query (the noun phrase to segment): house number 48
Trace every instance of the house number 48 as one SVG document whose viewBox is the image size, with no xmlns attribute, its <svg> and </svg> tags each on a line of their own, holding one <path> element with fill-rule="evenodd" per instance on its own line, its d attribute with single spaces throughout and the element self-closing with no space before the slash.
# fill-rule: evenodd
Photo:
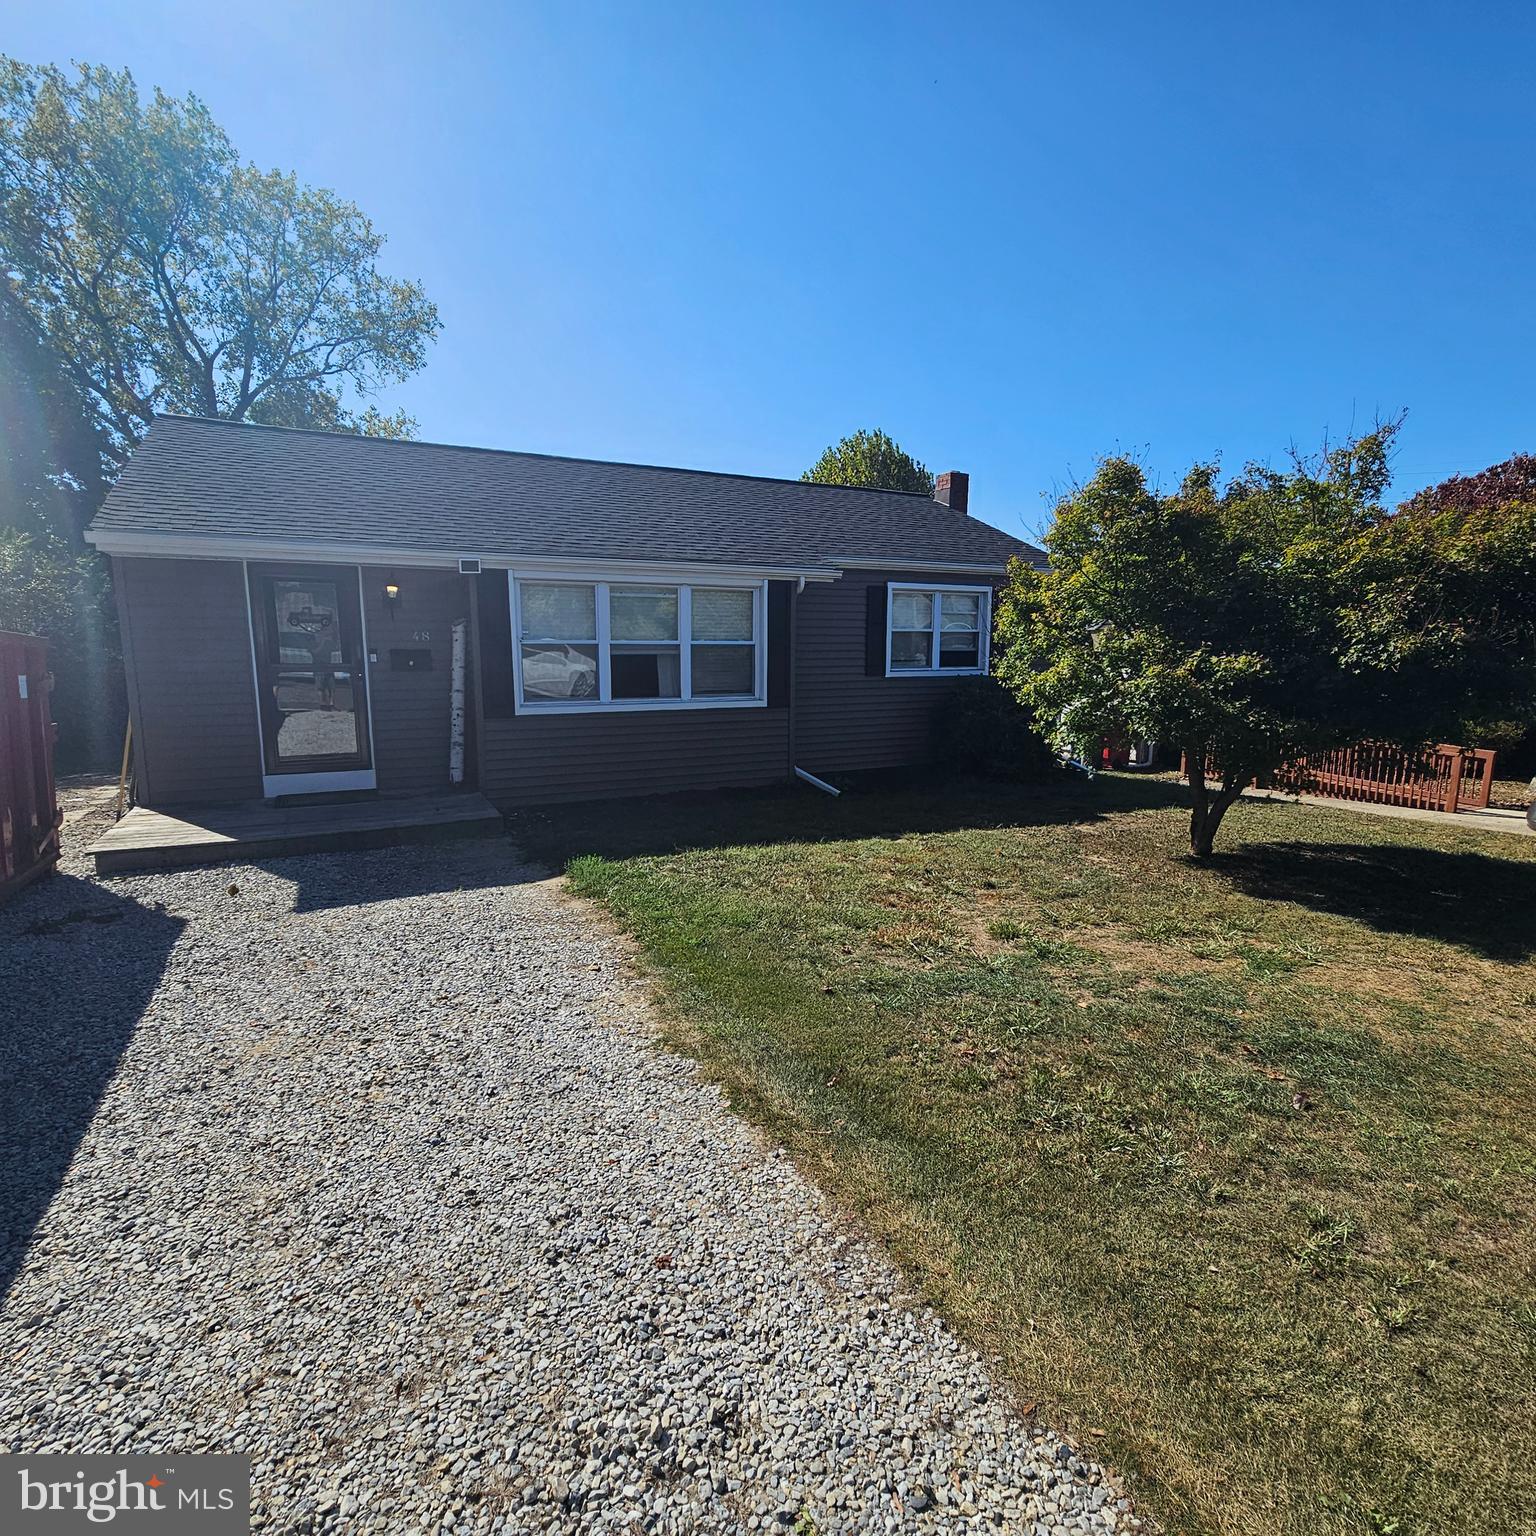
<svg viewBox="0 0 1536 1536">
<path fill-rule="evenodd" d="M 419 643 L 429 643 L 431 638 L 430 630 L 419 629 L 412 632 L 412 639 Z"/>
</svg>

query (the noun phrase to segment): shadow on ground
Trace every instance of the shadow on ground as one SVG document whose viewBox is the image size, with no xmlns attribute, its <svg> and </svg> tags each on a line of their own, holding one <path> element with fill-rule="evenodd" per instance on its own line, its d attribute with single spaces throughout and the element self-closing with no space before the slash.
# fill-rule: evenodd
<svg viewBox="0 0 1536 1536">
<path fill-rule="evenodd" d="M 94 881 L 60 873 L 24 891 L 0 911 L 0 1128 L 0 1296 L 10 1287 L 36 1227 L 52 1202 L 120 1059 L 155 990 L 184 922 Z"/>
<path fill-rule="evenodd" d="M 820 843 L 921 834 L 1082 823 L 1129 810 L 1188 806 L 1187 790 L 1163 781 L 1116 778 L 1089 783 L 1078 777 L 1036 785 L 907 776 L 839 777 L 845 792 L 835 799 L 810 787 L 660 796 L 646 799 L 545 807 L 515 813 L 508 819 L 513 836 L 535 858 L 557 870 L 583 853 L 613 858 L 790 842 Z"/>
<path fill-rule="evenodd" d="M 1500 961 L 1521 962 L 1536 952 L 1536 863 L 1469 852 L 1450 852 L 1420 846 L 1384 843 L 1354 844 L 1286 841 L 1251 845 L 1238 851 L 1217 854 L 1208 866 L 1248 897 L 1269 901 L 1285 901 L 1359 921 L 1380 931 L 1436 939 Z M 1534 918 L 1524 923 L 1509 920 L 1518 911 Z"/>
<path fill-rule="evenodd" d="M 498 888 L 544 879 L 554 871 L 529 864 L 526 855 L 503 835 L 492 837 L 452 837 L 335 853 L 312 853 L 245 862 L 244 868 L 258 868 L 295 883 L 294 912 L 309 912 L 474 889 Z M 239 880 L 239 866 L 230 865 L 231 879 Z"/>
</svg>

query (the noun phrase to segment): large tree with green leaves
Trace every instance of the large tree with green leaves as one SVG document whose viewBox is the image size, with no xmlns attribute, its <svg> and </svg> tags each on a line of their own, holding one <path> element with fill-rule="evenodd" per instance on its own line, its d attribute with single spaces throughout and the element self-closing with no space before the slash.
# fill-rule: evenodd
<svg viewBox="0 0 1536 1536">
<path fill-rule="evenodd" d="M 377 266 L 383 239 L 357 207 L 329 191 L 302 185 L 294 176 L 245 164 L 197 97 L 176 100 L 158 91 L 144 102 L 129 72 L 80 65 L 73 73 L 0 59 L 0 259 L 16 322 L 53 356 L 101 429 L 108 474 L 120 465 L 157 410 L 332 429 L 407 430 L 408 418 L 352 414 L 344 404 L 349 392 L 364 398 L 420 369 L 439 324 L 420 284 L 386 275 Z"/>
<path fill-rule="evenodd" d="M 914 492 L 931 495 L 934 489 L 934 476 L 924 465 L 905 452 L 882 430 L 858 431 L 827 448 L 818 460 L 801 478 L 808 482 Z"/>
<path fill-rule="evenodd" d="M 1455 739 L 1470 720 L 1536 711 L 1536 584 L 1530 581 L 1535 526 L 1530 507 L 1502 501 L 1496 511 L 1432 502 L 1391 513 L 1381 504 L 1395 423 L 1281 472 L 1253 465 L 1223 484 L 1212 466 L 1196 466 L 1171 494 L 1150 488 L 1140 467 L 1119 457 L 1105 461 L 1091 481 L 1060 501 L 1046 543 L 1052 565 L 1042 573 L 1018 565 L 999 609 L 998 667 L 1006 681 L 1066 743 L 1124 734 L 1176 745 L 1187 758 L 1193 804 L 1189 842 L 1196 858 L 1209 854 L 1222 817 L 1248 783 L 1320 750 L 1372 739 L 1416 748 L 1438 738 Z"/>
</svg>

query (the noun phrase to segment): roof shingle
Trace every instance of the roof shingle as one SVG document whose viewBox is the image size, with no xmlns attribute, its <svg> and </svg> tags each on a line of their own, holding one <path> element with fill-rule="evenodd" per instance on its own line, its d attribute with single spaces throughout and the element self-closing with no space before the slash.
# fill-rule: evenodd
<svg viewBox="0 0 1536 1536">
<path fill-rule="evenodd" d="M 92 531 L 336 543 L 383 549 L 506 557 L 590 557 L 595 560 L 684 561 L 775 567 L 856 566 L 860 561 L 1000 565 L 1012 557 L 1041 558 L 1031 545 L 919 495 L 708 472 L 257 426 L 181 416 L 158 416 L 92 525 Z"/>
</svg>

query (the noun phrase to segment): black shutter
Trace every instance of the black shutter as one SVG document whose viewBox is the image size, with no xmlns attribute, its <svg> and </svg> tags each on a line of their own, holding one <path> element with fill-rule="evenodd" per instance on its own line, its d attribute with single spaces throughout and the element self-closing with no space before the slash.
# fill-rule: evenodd
<svg viewBox="0 0 1536 1536">
<path fill-rule="evenodd" d="M 505 719 L 515 715 L 515 694 L 508 573 L 504 570 L 485 570 L 476 578 L 479 618 L 478 653 L 484 714 L 487 719 Z"/>
<path fill-rule="evenodd" d="M 792 594 L 790 583 L 783 581 L 770 581 L 768 585 L 767 614 L 767 705 L 771 708 L 786 708 L 789 702 L 791 663 L 790 607 Z"/>
<path fill-rule="evenodd" d="M 886 638 L 888 589 L 886 583 L 873 583 L 866 588 L 866 650 L 865 671 L 867 676 L 882 677 L 886 674 Z"/>
</svg>

